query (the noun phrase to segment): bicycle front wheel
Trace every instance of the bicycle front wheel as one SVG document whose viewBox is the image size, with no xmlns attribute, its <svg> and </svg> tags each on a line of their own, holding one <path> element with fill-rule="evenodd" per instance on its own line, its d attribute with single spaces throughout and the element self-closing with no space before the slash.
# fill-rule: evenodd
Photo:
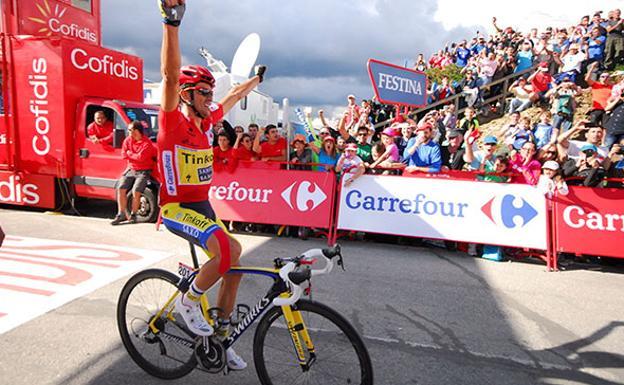
<svg viewBox="0 0 624 385">
<path fill-rule="evenodd" d="M 164 379 L 173 379 L 183 377 L 195 368 L 196 362 L 194 351 L 195 342 L 193 336 L 188 332 L 180 315 L 174 311 L 172 302 L 162 313 L 161 311 L 177 290 L 177 284 L 179 277 L 168 271 L 157 269 L 148 269 L 135 274 L 125 285 L 120 295 L 117 308 L 117 324 L 123 344 L 131 357 L 140 367 L 153 376 Z M 148 325 L 153 321 L 157 331 L 152 330 Z"/>
<path fill-rule="evenodd" d="M 369 385 L 373 384 L 373 370 L 368 352 L 360 336 L 347 320 L 334 310 L 322 304 L 306 300 L 301 300 L 291 307 L 300 313 L 305 327 L 314 346 L 314 359 L 306 348 L 306 358 L 309 364 L 309 369 L 305 370 L 299 365 L 296 353 L 281 307 L 274 307 L 261 319 L 254 337 L 254 360 L 259 379 L 263 385 L 294 384 L 334 384 Z"/>
</svg>

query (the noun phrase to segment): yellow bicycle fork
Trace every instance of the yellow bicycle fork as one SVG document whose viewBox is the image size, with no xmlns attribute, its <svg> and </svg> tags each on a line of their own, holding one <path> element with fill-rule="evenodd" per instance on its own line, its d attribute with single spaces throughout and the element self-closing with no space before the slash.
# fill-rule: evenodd
<svg viewBox="0 0 624 385">
<path fill-rule="evenodd" d="M 300 312 L 291 308 L 290 306 L 282 306 L 281 308 L 284 315 L 289 333 L 297 355 L 298 362 L 302 367 L 308 364 L 306 357 L 305 351 L 303 348 L 301 340 L 303 340 L 307 350 L 311 354 L 315 353 L 314 345 L 311 339 Z M 289 294 L 282 294 L 281 297 L 287 297 Z"/>
</svg>

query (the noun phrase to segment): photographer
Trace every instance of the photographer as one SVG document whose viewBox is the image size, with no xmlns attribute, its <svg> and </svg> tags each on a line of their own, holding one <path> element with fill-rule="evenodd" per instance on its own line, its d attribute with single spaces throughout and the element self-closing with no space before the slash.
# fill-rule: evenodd
<svg viewBox="0 0 624 385">
<path fill-rule="evenodd" d="M 587 187 L 597 187 L 607 174 L 598 154 L 598 148 L 592 144 L 585 144 L 581 149 L 579 157 L 575 160 L 570 158 L 563 166 L 563 173 L 564 177 L 576 177 L 576 179 L 569 182 L 570 185 L 581 185 Z"/>
</svg>

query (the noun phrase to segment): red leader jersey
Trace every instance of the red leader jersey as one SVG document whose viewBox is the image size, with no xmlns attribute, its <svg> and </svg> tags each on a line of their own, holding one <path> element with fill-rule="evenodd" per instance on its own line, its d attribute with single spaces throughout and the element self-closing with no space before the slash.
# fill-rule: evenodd
<svg viewBox="0 0 624 385">
<path fill-rule="evenodd" d="M 167 112 L 160 110 L 159 115 L 159 130 L 157 139 L 158 151 L 158 166 L 161 180 L 160 197 L 160 205 L 175 202 L 196 202 L 208 200 L 208 195 L 213 174 L 213 150 L 210 139 L 213 123 L 217 122 L 223 118 L 223 106 L 213 102 L 210 108 L 211 113 L 201 123 L 201 127 L 197 127 L 194 122 L 189 120 L 178 110 Z"/>
</svg>

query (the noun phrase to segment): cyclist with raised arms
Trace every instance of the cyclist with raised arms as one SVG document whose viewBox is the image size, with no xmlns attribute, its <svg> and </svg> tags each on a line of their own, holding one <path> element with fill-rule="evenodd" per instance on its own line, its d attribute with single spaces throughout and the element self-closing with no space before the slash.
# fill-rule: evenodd
<svg viewBox="0 0 624 385">
<path fill-rule="evenodd" d="M 164 225 L 173 233 L 191 241 L 212 256 L 209 262 L 203 265 L 187 293 L 178 297 L 176 307 L 191 331 L 200 336 L 210 336 L 215 332 L 202 314 L 199 301 L 201 295 L 223 277 L 218 296 L 219 318 L 226 324 L 233 309 L 241 275 L 225 274 L 232 266 L 238 266 L 241 249 L 240 243 L 228 234 L 225 226 L 216 216 L 209 202 L 208 197 L 213 171 L 213 151 L 210 138 L 212 125 L 217 123 L 238 102 L 247 95 L 263 80 L 264 66 L 257 67 L 255 76 L 243 83 L 232 88 L 220 103 L 213 103 L 215 79 L 207 68 L 195 65 L 181 67 L 181 59 L 178 29 L 185 10 L 185 0 L 158 0 L 163 20 L 163 37 L 161 51 L 161 70 L 163 78 L 163 86 L 159 119 L 158 145 L 159 153 L 158 165 L 162 179 L 160 194 L 161 211 Z M 247 365 L 231 348 L 226 352 L 229 369 L 243 370 Z"/>
</svg>

